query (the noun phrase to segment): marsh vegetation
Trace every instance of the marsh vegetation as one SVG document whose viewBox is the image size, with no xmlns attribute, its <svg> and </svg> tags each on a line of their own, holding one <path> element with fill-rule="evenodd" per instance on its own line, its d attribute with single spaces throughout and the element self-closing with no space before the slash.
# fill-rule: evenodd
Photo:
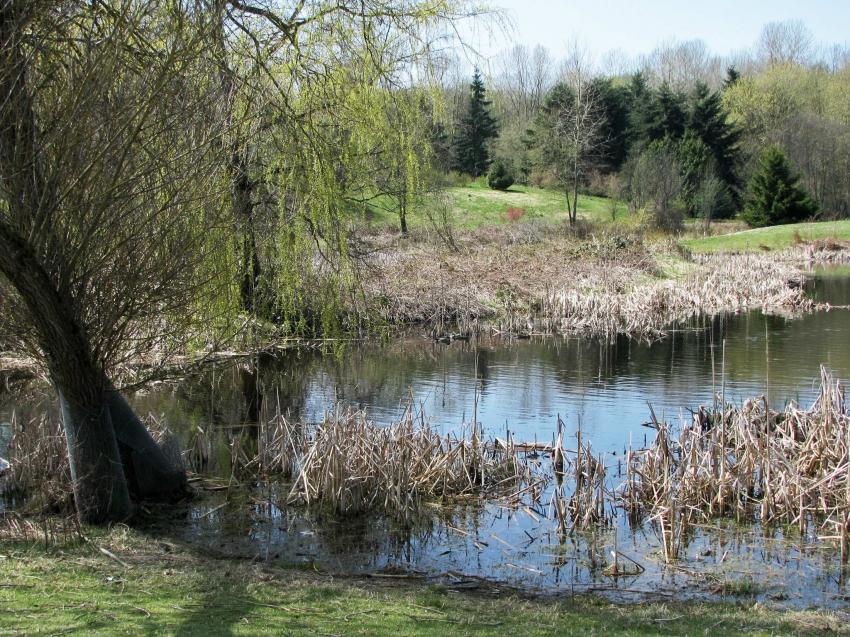
<svg viewBox="0 0 850 637">
<path fill-rule="evenodd" d="M 665 44 L 639 60 L 603 66 L 574 41 L 558 63 L 542 48 L 513 47 L 484 69 L 461 36 L 468 26 L 506 35 L 504 15 L 478 3 L 431 0 L 324 2 L 10 0 L 0 3 L 0 395 L 0 535 L 5 542 L 42 542 L 47 553 L 80 543 L 129 571 L 120 549 L 150 551 L 137 533 L 160 539 L 184 559 L 255 560 L 270 568 L 303 568 L 491 590 L 599 592 L 625 598 L 667 597 L 682 582 L 687 595 L 839 605 L 845 599 L 850 537 L 850 427 L 841 378 L 847 378 L 847 289 L 850 122 L 847 48 L 816 49 L 802 23 L 768 23 L 751 52 L 722 60 L 696 42 Z M 135 530 L 101 532 L 94 527 L 126 524 Z M 10 576 L 32 575 L 16 560 Z"/>
</svg>

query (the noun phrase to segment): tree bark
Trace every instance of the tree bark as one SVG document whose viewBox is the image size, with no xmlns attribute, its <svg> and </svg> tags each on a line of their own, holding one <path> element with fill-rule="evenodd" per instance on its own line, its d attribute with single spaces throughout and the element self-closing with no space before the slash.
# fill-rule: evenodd
<svg viewBox="0 0 850 637">
<path fill-rule="evenodd" d="M 407 236 L 408 232 L 407 219 L 406 217 L 407 213 L 407 198 L 405 194 L 402 194 L 400 198 L 399 207 L 400 228 L 402 236 Z"/>
<path fill-rule="evenodd" d="M 65 432 L 75 501 L 79 517 L 86 522 L 95 524 L 123 520 L 131 515 L 133 508 L 108 406 L 105 400 L 86 404 L 76 399 L 67 399 L 62 389 L 57 389 Z"/>
<path fill-rule="evenodd" d="M 154 441 L 147 429 L 120 393 L 110 388 L 106 393 L 106 401 L 115 433 L 129 490 L 134 499 L 162 501 L 183 498 L 188 491 L 185 471 L 182 464 L 167 456 L 161 446 Z"/>
</svg>

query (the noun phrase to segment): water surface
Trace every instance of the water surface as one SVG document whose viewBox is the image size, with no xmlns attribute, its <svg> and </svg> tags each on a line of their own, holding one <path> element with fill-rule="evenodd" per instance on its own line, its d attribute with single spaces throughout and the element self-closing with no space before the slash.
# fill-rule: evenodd
<svg viewBox="0 0 850 637">
<path fill-rule="evenodd" d="M 485 338 L 442 345 L 414 333 L 387 343 L 355 345 L 336 355 L 301 350 L 218 364 L 179 382 L 160 384 L 132 398 L 141 414 L 151 414 L 185 438 L 194 426 L 237 432 L 279 410 L 311 423 L 339 406 L 364 408 L 378 424 L 394 422 L 411 404 L 444 432 L 462 432 L 475 417 L 489 436 L 502 436 L 508 428 L 517 441 L 551 440 L 559 414 L 567 425 L 566 444 L 571 447 L 578 428 L 604 458 L 616 483 L 616 466 L 626 445 L 641 446 L 652 431 L 644 427 L 651 404 L 660 419 L 676 420 L 721 395 L 732 402 L 764 394 L 775 408 L 793 400 L 806 405 L 816 397 L 822 363 L 840 378 L 850 378 L 850 310 L 841 308 L 796 316 L 767 315 L 757 311 L 699 319 L 671 329 L 667 337 L 651 344 L 623 338 L 611 343 L 588 339 L 534 337 L 527 340 Z M 186 517 L 166 531 L 205 550 L 223 550 L 283 563 L 316 565 L 325 570 L 372 572 L 392 566 L 457 583 L 480 577 L 542 591 L 604 590 L 637 591 L 663 596 L 675 589 L 680 596 L 721 594 L 720 582 L 758 582 L 752 593 L 761 599 L 780 599 L 792 605 L 843 604 L 847 596 L 834 547 L 811 537 L 784 537 L 781 531 L 724 524 L 697 532 L 678 567 L 663 565 L 657 536 L 650 525 L 633 530 L 621 520 L 613 530 L 559 539 L 546 501 L 517 511 L 492 504 L 441 511 L 411 528 L 400 529 L 384 519 L 331 521 L 285 505 L 287 485 L 258 485 L 247 503 L 237 498 L 218 510 L 219 501 L 202 501 L 186 511 Z M 817 302 L 841 306 L 850 304 L 850 272 L 830 270 L 815 277 L 808 291 Z M 51 407 L 51 397 L 32 390 L 26 397 L 7 395 L 0 409 L 0 421 L 31 418 Z M 606 577 L 603 572 L 614 543 L 646 568 L 644 575 L 626 580 Z"/>
</svg>

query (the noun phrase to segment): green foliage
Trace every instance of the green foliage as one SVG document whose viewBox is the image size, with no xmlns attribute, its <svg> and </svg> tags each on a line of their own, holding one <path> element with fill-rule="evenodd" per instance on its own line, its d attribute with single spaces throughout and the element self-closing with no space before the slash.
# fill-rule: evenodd
<svg viewBox="0 0 850 637">
<path fill-rule="evenodd" d="M 652 127 L 656 134 L 652 139 L 668 138 L 676 140 L 680 139 L 684 133 L 687 121 L 685 101 L 685 97 L 682 93 L 675 91 L 665 82 L 661 86 L 657 94 L 657 106 L 654 112 L 656 119 L 652 123 Z"/>
<path fill-rule="evenodd" d="M 485 99 L 486 92 L 480 72 L 476 68 L 470 88 L 470 94 L 466 113 L 459 124 L 459 128 L 454 144 L 454 167 L 459 171 L 477 177 L 485 173 L 490 163 L 488 143 L 498 136 L 497 124 L 489 111 L 490 102 Z"/>
<path fill-rule="evenodd" d="M 503 191 L 507 190 L 515 181 L 514 176 L 510 168 L 504 160 L 496 159 L 491 166 L 488 175 L 488 184 L 491 189 Z"/>
<path fill-rule="evenodd" d="M 639 73 L 632 77 L 629 90 L 631 99 L 631 111 L 629 115 L 629 137 L 632 148 L 640 148 L 652 142 L 667 139 L 679 140 L 684 133 L 687 119 L 684 95 L 671 89 L 666 82 L 657 91 L 653 91 L 647 84 L 643 75 Z"/>
<path fill-rule="evenodd" d="M 741 75 L 739 71 L 733 65 L 727 68 L 727 74 L 724 80 L 723 85 L 723 90 L 727 89 L 732 86 L 740 79 Z"/>
<path fill-rule="evenodd" d="M 739 144 L 741 131 L 729 121 L 728 113 L 722 101 L 722 95 L 718 92 L 713 92 L 703 83 L 697 83 L 692 98 L 692 104 L 687 127 L 688 131 L 702 142 L 709 149 L 713 162 L 713 168 L 717 175 L 725 184 L 733 197 L 737 197 L 737 191 L 742 186 L 738 172 L 741 161 Z"/>
<path fill-rule="evenodd" d="M 835 72 L 798 65 L 776 64 L 756 74 L 743 76 L 723 91 L 723 100 L 733 120 L 742 131 L 741 146 L 745 154 L 757 158 L 764 146 L 778 144 L 801 175 L 801 182 L 818 204 L 825 217 L 846 217 L 850 212 L 850 172 L 846 168 L 850 163 L 850 91 L 850 67 Z"/>
<path fill-rule="evenodd" d="M 599 168 L 606 172 L 618 171 L 626 159 L 628 153 L 629 133 L 629 118 L 630 98 L 629 87 L 622 85 L 615 85 L 610 78 L 595 78 L 590 85 L 590 89 L 596 97 L 602 119 L 599 134 L 599 138 L 605 141 L 599 153 Z"/>
<path fill-rule="evenodd" d="M 749 185 L 743 217 L 751 226 L 758 227 L 799 222 L 811 217 L 818 211 L 818 207 L 799 184 L 799 178 L 792 170 L 791 166 L 782 150 L 774 145 L 764 151 Z"/>
<path fill-rule="evenodd" d="M 713 166 L 713 160 L 710 149 L 697 135 L 689 130 L 677 147 L 677 157 L 679 162 L 683 183 L 683 198 L 689 215 L 694 217 L 698 215 L 696 200 L 696 195 L 707 172 Z"/>
</svg>

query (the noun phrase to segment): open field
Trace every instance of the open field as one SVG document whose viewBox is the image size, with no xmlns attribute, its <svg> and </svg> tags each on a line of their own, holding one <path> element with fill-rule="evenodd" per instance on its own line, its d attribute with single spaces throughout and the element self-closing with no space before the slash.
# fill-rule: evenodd
<svg viewBox="0 0 850 637">
<path fill-rule="evenodd" d="M 841 221 L 801 223 L 746 230 L 734 233 L 682 241 L 683 245 L 694 252 L 753 252 L 768 248 L 772 250 L 786 248 L 792 246 L 800 240 L 807 242 L 821 240 L 850 241 L 850 219 Z"/>
<path fill-rule="evenodd" d="M 121 526 L 107 532 L 91 530 L 90 542 L 64 541 L 46 548 L 41 541 L 7 542 L 0 557 L 0 603 L 3 607 L 0 634 L 173 635 L 443 635 L 447 634 L 484 635 L 753 635 L 850 634 L 848 614 L 838 611 L 791 611 L 753 603 L 667 602 L 664 592 L 638 604 L 621 604 L 590 596 L 538 599 L 519 595 L 507 589 L 483 583 L 476 591 L 404 577 L 380 576 L 353 578 L 220 556 L 200 555 L 166 537 L 151 537 Z"/>
<path fill-rule="evenodd" d="M 486 225 L 526 222 L 535 222 L 547 224 L 566 223 L 566 194 L 554 190 L 538 188 L 532 186 L 514 185 L 507 191 L 497 191 L 489 188 L 484 177 L 465 185 L 449 187 L 445 190 L 450 206 L 451 221 L 458 230 L 474 229 Z M 580 195 L 578 201 L 579 217 L 596 222 L 611 222 L 611 203 L 607 198 Z M 393 213 L 377 205 L 371 208 L 370 225 L 374 228 L 398 227 L 398 217 Z M 408 221 L 410 228 L 423 227 L 427 224 L 425 214 L 421 210 L 413 212 Z M 631 221 L 626 214 L 627 208 L 625 204 L 617 203 L 617 222 Z M 508 215 L 509 208 L 522 211 L 518 219 L 511 220 Z M 433 205 L 427 201 L 423 206 Z"/>
<path fill-rule="evenodd" d="M 454 204 L 453 212 L 459 228 L 473 228 L 487 224 L 510 223 L 507 212 L 511 208 L 525 211 L 520 219 L 524 221 L 559 222 L 566 222 L 566 195 L 558 191 L 514 184 L 508 191 L 503 192 L 490 189 L 485 181 L 479 180 L 466 186 L 452 188 L 448 190 Z M 580 195 L 578 203 L 580 218 L 595 221 L 609 221 L 611 216 L 609 199 Z M 618 205 L 619 217 L 625 219 L 626 207 L 623 203 Z"/>
</svg>

